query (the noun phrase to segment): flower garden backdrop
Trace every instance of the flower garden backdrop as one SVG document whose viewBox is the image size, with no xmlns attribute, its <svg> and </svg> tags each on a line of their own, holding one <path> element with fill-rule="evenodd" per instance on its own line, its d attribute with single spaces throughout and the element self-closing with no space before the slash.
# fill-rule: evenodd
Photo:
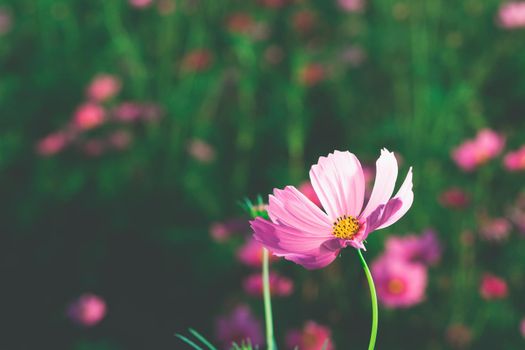
<svg viewBox="0 0 525 350">
<path fill-rule="evenodd" d="M 400 168 L 396 191 L 412 166 L 414 202 L 406 215 L 390 227 L 369 234 L 364 253 L 376 282 L 380 313 L 377 349 L 521 349 L 525 348 L 525 79 L 525 2 L 497 0 L 35 0 L 3 0 L 0 4 L 0 289 L 1 349 L 71 349 L 76 350 L 185 349 L 190 347 L 174 335 L 195 328 L 221 350 L 246 338 L 265 349 L 261 272 L 261 250 L 240 203 L 260 196 L 265 203 L 273 189 L 293 185 L 315 204 L 321 205 L 309 177 L 309 168 L 334 150 L 350 151 L 360 159 L 368 192 L 374 186 L 375 163 L 383 148 L 393 152 Z M 276 341 L 279 349 L 366 349 L 370 331 L 370 296 L 355 248 L 346 249 L 327 267 L 311 271 L 282 258 L 271 256 L 270 276 Z"/>
</svg>

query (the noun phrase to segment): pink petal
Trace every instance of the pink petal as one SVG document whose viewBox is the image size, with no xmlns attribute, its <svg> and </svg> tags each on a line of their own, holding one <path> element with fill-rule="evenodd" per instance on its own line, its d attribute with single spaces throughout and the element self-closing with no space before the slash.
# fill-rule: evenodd
<svg viewBox="0 0 525 350">
<path fill-rule="evenodd" d="M 318 163 L 312 166 L 310 173 L 310 177 L 312 185 L 328 216 L 332 222 L 342 215 L 349 215 L 357 217 L 362 207 L 364 199 L 365 186 L 364 177 L 361 165 L 355 155 L 347 151 L 345 152 L 336 151 L 325 157 L 320 157 Z"/>
<path fill-rule="evenodd" d="M 412 168 L 410 168 L 406 177 L 401 187 L 392 200 L 396 200 L 396 199 L 401 201 L 401 207 L 396 211 L 382 224 L 377 229 L 385 228 L 391 225 L 403 217 L 410 208 L 413 202 L 414 196 L 412 189 L 413 185 L 412 180 Z"/>
<path fill-rule="evenodd" d="M 376 163 L 376 174 L 374 186 L 369 200 L 367 205 L 361 214 L 361 217 L 366 218 L 381 205 L 385 205 L 392 195 L 397 177 L 398 171 L 397 161 L 393 153 L 385 149 L 381 149 L 381 154 Z"/>
<path fill-rule="evenodd" d="M 273 222 L 283 225 L 291 227 L 304 232 L 312 236 L 321 236 L 325 237 L 329 235 L 331 231 L 331 221 L 323 211 L 309 200 L 302 193 L 292 186 L 287 186 L 284 190 L 274 189 L 274 195 L 269 196 L 268 214 Z"/>
<path fill-rule="evenodd" d="M 339 254 L 340 250 L 339 249 L 334 251 L 328 248 L 323 245 L 318 249 L 308 254 L 292 254 L 284 257 L 286 259 L 292 261 L 306 268 L 311 270 L 315 269 L 319 269 L 325 267 L 335 260 Z"/>
<path fill-rule="evenodd" d="M 292 227 L 276 224 L 259 217 L 250 222 L 252 228 L 254 232 L 254 238 L 264 246 L 278 256 L 287 256 L 293 254 L 305 254 L 320 248 L 323 243 L 334 238 L 329 232 L 324 235 L 320 235 L 314 236 Z"/>
</svg>

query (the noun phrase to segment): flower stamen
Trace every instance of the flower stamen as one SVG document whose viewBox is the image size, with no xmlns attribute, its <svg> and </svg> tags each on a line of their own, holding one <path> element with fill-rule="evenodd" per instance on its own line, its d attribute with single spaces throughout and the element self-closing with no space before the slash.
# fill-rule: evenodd
<svg viewBox="0 0 525 350">
<path fill-rule="evenodd" d="M 338 238 L 343 239 L 351 239 L 358 233 L 360 228 L 360 224 L 358 220 L 352 216 L 343 215 L 345 216 L 340 217 L 334 222 L 333 227 L 333 235 Z"/>
</svg>

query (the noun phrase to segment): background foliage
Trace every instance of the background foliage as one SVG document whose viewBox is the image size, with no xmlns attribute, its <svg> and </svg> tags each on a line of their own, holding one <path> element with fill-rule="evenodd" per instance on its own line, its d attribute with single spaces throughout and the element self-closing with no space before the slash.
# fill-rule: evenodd
<svg viewBox="0 0 525 350">
<path fill-rule="evenodd" d="M 308 167 L 333 149 L 348 149 L 372 165 L 382 146 L 398 152 L 403 158 L 402 173 L 412 164 L 416 199 L 412 211 L 399 223 L 370 237 L 367 254 L 370 259 L 381 253 L 383 238 L 393 233 L 418 232 L 427 227 L 435 227 L 445 248 L 441 264 L 431 270 L 426 302 L 408 310 L 382 310 L 378 349 L 447 349 L 446 327 L 458 322 L 474 328 L 472 349 L 516 349 L 524 346 L 517 325 L 525 313 L 524 238 L 515 229 L 506 243 L 496 245 L 475 239 L 472 245 L 461 244 L 462 231 L 478 232 L 480 214 L 504 216 L 522 188 L 523 174 L 505 172 L 499 159 L 470 174 L 460 171 L 450 158 L 451 149 L 487 126 L 505 134 L 509 150 L 524 143 L 525 81 L 523 30 L 503 30 L 495 22 L 501 0 L 422 1 L 370 0 L 362 12 L 344 12 L 335 1 L 290 1 L 276 9 L 255 1 L 159 1 L 142 10 L 123 1 L 39 0 L 9 0 L 0 5 L 12 18 L 11 28 L 0 36 L 0 241 L 2 348 L 11 349 L 171 349 L 184 347 L 172 334 L 192 326 L 213 337 L 213 319 L 239 300 L 248 301 L 261 316 L 260 302 L 243 294 L 240 281 L 247 271 L 234 260 L 239 238 L 220 245 L 209 238 L 209 223 L 240 215 L 237 200 L 306 180 Z M 315 319 L 332 327 L 337 348 L 365 348 L 370 313 L 365 282 L 355 254 L 348 249 L 333 267 L 311 273 L 284 261 L 274 267 L 295 279 L 296 291 L 292 297 L 275 301 L 277 336 L 282 338 L 287 328 L 300 326 L 305 319 Z M 73 146 L 53 156 L 42 156 L 34 150 L 40 139 L 67 124 L 78 105 L 83 102 L 87 84 L 100 72 L 120 77 L 123 88 L 116 102 L 130 100 L 157 104 L 163 115 L 155 122 L 124 125 L 133 135 L 133 143 L 125 150 L 92 156 Z M 109 314 L 99 326 L 87 330 L 75 326 L 63 314 L 68 302 L 87 290 L 105 297 Z M 478 280 L 484 270 L 506 277 L 511 291 L 507 300 L 488 303 L 479 299 Z M 472 195 L 471 205 L 461 211 L 444 208 L 438 201 L 440 192 L 455 185 Z M 231 24 L 230 17 L 239 11 L 250 16 L 256 27 L 248 32 Z M 194 141 L 210 144 L 212 156 L 203 160 L 190 152 Z M 204 49 L 208 58 L 192 66 L 187 54 Z M 320 293 L 310 300 L 301 290 L 313 283 Z M 98 129 L 85 134 L 97 136 Z"/>
</svg>

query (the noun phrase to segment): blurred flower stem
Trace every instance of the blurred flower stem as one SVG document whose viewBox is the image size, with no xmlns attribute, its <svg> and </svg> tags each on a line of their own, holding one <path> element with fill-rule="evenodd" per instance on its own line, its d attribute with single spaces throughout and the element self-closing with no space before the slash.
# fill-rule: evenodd
<svg viewBox="0 0 525 350">
<path fill-rule="evenodd" d="M 269 253 L 267 249 L 263 247 L 263 263 L 262 267 L 263 289 L 264 308 L 265 312 L 266 335 L 267 349 L 270 350 L 276 350 L 274 339 L 273 328 L 273 317 L 272 312 L 270 291 L 269 274 Z"/>
<path fill-rule="evenodd" d="M 374 282 L 371 274 L 367 264 L 362 254 L 361 249 L 357 249 L 360 260 L 367 278 L 368 284 L 369 286 L 372 305 L 372 324 L 370 340 L 368 350 L 373 350 L 375 347 L 376 338 L 377 334 L 378 322 L 378 314 L 377 297 Z"/>
</svg>

